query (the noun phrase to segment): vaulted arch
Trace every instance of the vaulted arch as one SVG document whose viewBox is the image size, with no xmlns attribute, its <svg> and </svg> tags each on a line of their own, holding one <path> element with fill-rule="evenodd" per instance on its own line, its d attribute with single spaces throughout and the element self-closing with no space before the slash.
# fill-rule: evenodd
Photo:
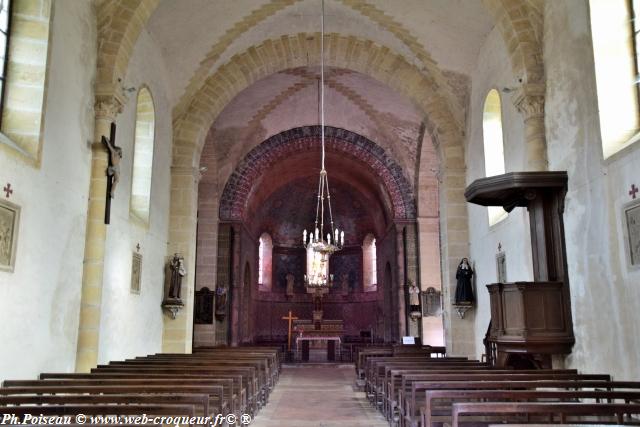
<svg viewBox="0 0 640 427">
<path fill-rule="evenodd" d="M 297 153 L 318 148 L 320 126 L 308 126 L 302 128 L 292 129 L 273 136 L 249 152 L 235 170 L 227 182 L 222 195 L 220 205 L 220 219 L 227 221 L 238 221 L 243 219 L 245 209 L 251 190 L 264 171 L 279 161 Z M 382 179 L 392 203 L 394 219 L 415 219 L 416 211 L 412 187 L 402 173 L 402 169 L 375 143 L 362 136 L 347 130 L 326 126 L 325 131 L 327 150 L 336 152 L 343 156 L 355 157 L 364 163 Z"/>
</svg>

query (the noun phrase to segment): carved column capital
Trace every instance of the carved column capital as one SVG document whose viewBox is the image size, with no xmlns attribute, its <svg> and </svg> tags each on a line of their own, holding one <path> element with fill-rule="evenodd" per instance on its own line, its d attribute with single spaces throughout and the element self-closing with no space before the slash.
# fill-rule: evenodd
<svg viewBox="0 0 640 427">
<path fill-rule="evenodd" d="M 97 97 L 96 102 L 94 107 L 97 120 L 101 119 L 104 120 L 111 121 L 115 120 L 116 116 L 123 111 L 124 104 L 116 97 Z"/>
<path fill-rule="evenodd" d="M 540 118 L 544 117 L 545 91 L 545 83 L 528 83 L 523 85 L 516 91 L 513 102 L 518 111 L 523 115 L 525 120 L 536 117 Z"/>
</svg>

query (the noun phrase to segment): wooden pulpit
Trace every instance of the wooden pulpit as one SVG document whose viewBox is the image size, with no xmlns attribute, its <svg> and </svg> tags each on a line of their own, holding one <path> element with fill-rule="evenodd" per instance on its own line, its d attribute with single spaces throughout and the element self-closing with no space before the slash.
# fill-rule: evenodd
<svg viewBox="0 0 640 427">
<path fill-rule="evenodd" d="M 516 207 L 525 207 L 529 211 L 534 282 L 498 283 L 487 285 L 490 294 L 491 314 L 491 324 L 487 340 L 494 348 L 496 366 L 522 366 L 522 361 L 538 367 L 550 367 L 552 354 L 569 354 L 575 341 L 573 333 L 563 220 L 564 204 L 568 180 L 566 172 L 514 172 L 476 180 L 465 190 L 465 197 L 468 202 L 484 206 L 502 206 L 508 213 Z"/>
</svg>

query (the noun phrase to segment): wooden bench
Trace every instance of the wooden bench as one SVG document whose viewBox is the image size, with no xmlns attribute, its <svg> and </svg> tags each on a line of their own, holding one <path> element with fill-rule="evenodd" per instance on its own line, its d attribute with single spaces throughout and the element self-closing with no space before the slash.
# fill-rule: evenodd
<svg viewBox="0 0 640 427">
<path fill-rule="evenodd" d="M 398 418 L 402 426 L 407 418 L 411 419 L 418 416 L 418 410 L 416 404 L 418 394 L 428 389 L 415 384 L 422 382 L 459 382 L 460 388 L 464 388 L 468 383 L 477 382 L 492 382 L 532 381 L 553 380 L 578 381 L 590 380 L 595 381 L 606 382 L 611 380 L 610 375 L 563 373 L 565 372 L 552 370 L 544 371 L 541 370 L 534 373 L 517 373 L 521 371 L 510 371 L 506 373 L 486 371 L 481 373 L 473 372 L 463 372 L 459 371 L 454 374 L 449 373 L 443 374 L 438 373 L 410 375 L 403 375 L 401 387 L 398 390 Z"/>
<path fill-rule="evenodd" d="M 570 403 L 516 403 L 491 402 L 487 403 L 454 403 L 452 410 L 452 427 L 457 427 L 461 425 L 464 418 L 468 416 L 485 417 L 499 415 L 499 421 L 510 419 L 522 418 L 522 416 L 540 415 L 546 417 L 547 421 L 557 424 L 566 424 L 569 418 L 577 417 L 579 422 L 588 417 L 598 417 L 597 419 L 588 421 L 606 424 L 640 425 L 640 421 L 628 417 L 632 415 L 640 415 L 640 404 L 616 404 L 602 403 L 598 404 Z M 480 424 L 474 421 L 474 427 Z M 489 421 L 481 423 L 488 425 Z M 608 417 L 606 420 L 601 417 Z"/>
<path fill-rule="evenodd" d="M 425 405 L 421 409 L 421 422 L 408 424 L 412 427 L 420 425 L 424 427 L 433 427 L 434 420 L 440 423 L 451 422 L 452 405 L 462 400 L 489 401 L 507 400 L 518 401 L 530 401 L 543 400 L 548 401 L 552 399 L 559 401 L 577 401 L 581 399 L 593 399 L 597 403 L 631 403 L 631 401 L 640 399 L 640 390 L 630 391 L 610 391 L 576 389 L 572 390 L 431 390 L 426 392 Z M 440 407 L 435 401 L 440 401 Z M 619 399 L 623 402 L 614 402 Z"/>
</svg>

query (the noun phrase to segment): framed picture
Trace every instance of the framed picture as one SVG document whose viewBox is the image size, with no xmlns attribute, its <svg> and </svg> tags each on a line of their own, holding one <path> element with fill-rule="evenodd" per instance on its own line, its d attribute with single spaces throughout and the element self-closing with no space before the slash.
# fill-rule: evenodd
<svg viewBox="0 0 640 427">
<path fill-rule="evenodd" d="M 141 254 L 134 252 L 132 262 L 131 285 L 131 292 L 136 294 L 140 294 L 141 284 L 142 257 Z"/>
<path fill-rule="evenodd" d="M 640 200 L 626 205 L 623 209 L 624 226 L 625 236 L 625 243 L 628 261 L 631 267 L 636 268 L 640 268 Z"/>
<path fill-rule="evenodd" d="M 14 272 L 16 256 L 20 214 L 20 207 L 12 203 L 5 200 L 0 200 L 0 271 Z"/>
</svg>

